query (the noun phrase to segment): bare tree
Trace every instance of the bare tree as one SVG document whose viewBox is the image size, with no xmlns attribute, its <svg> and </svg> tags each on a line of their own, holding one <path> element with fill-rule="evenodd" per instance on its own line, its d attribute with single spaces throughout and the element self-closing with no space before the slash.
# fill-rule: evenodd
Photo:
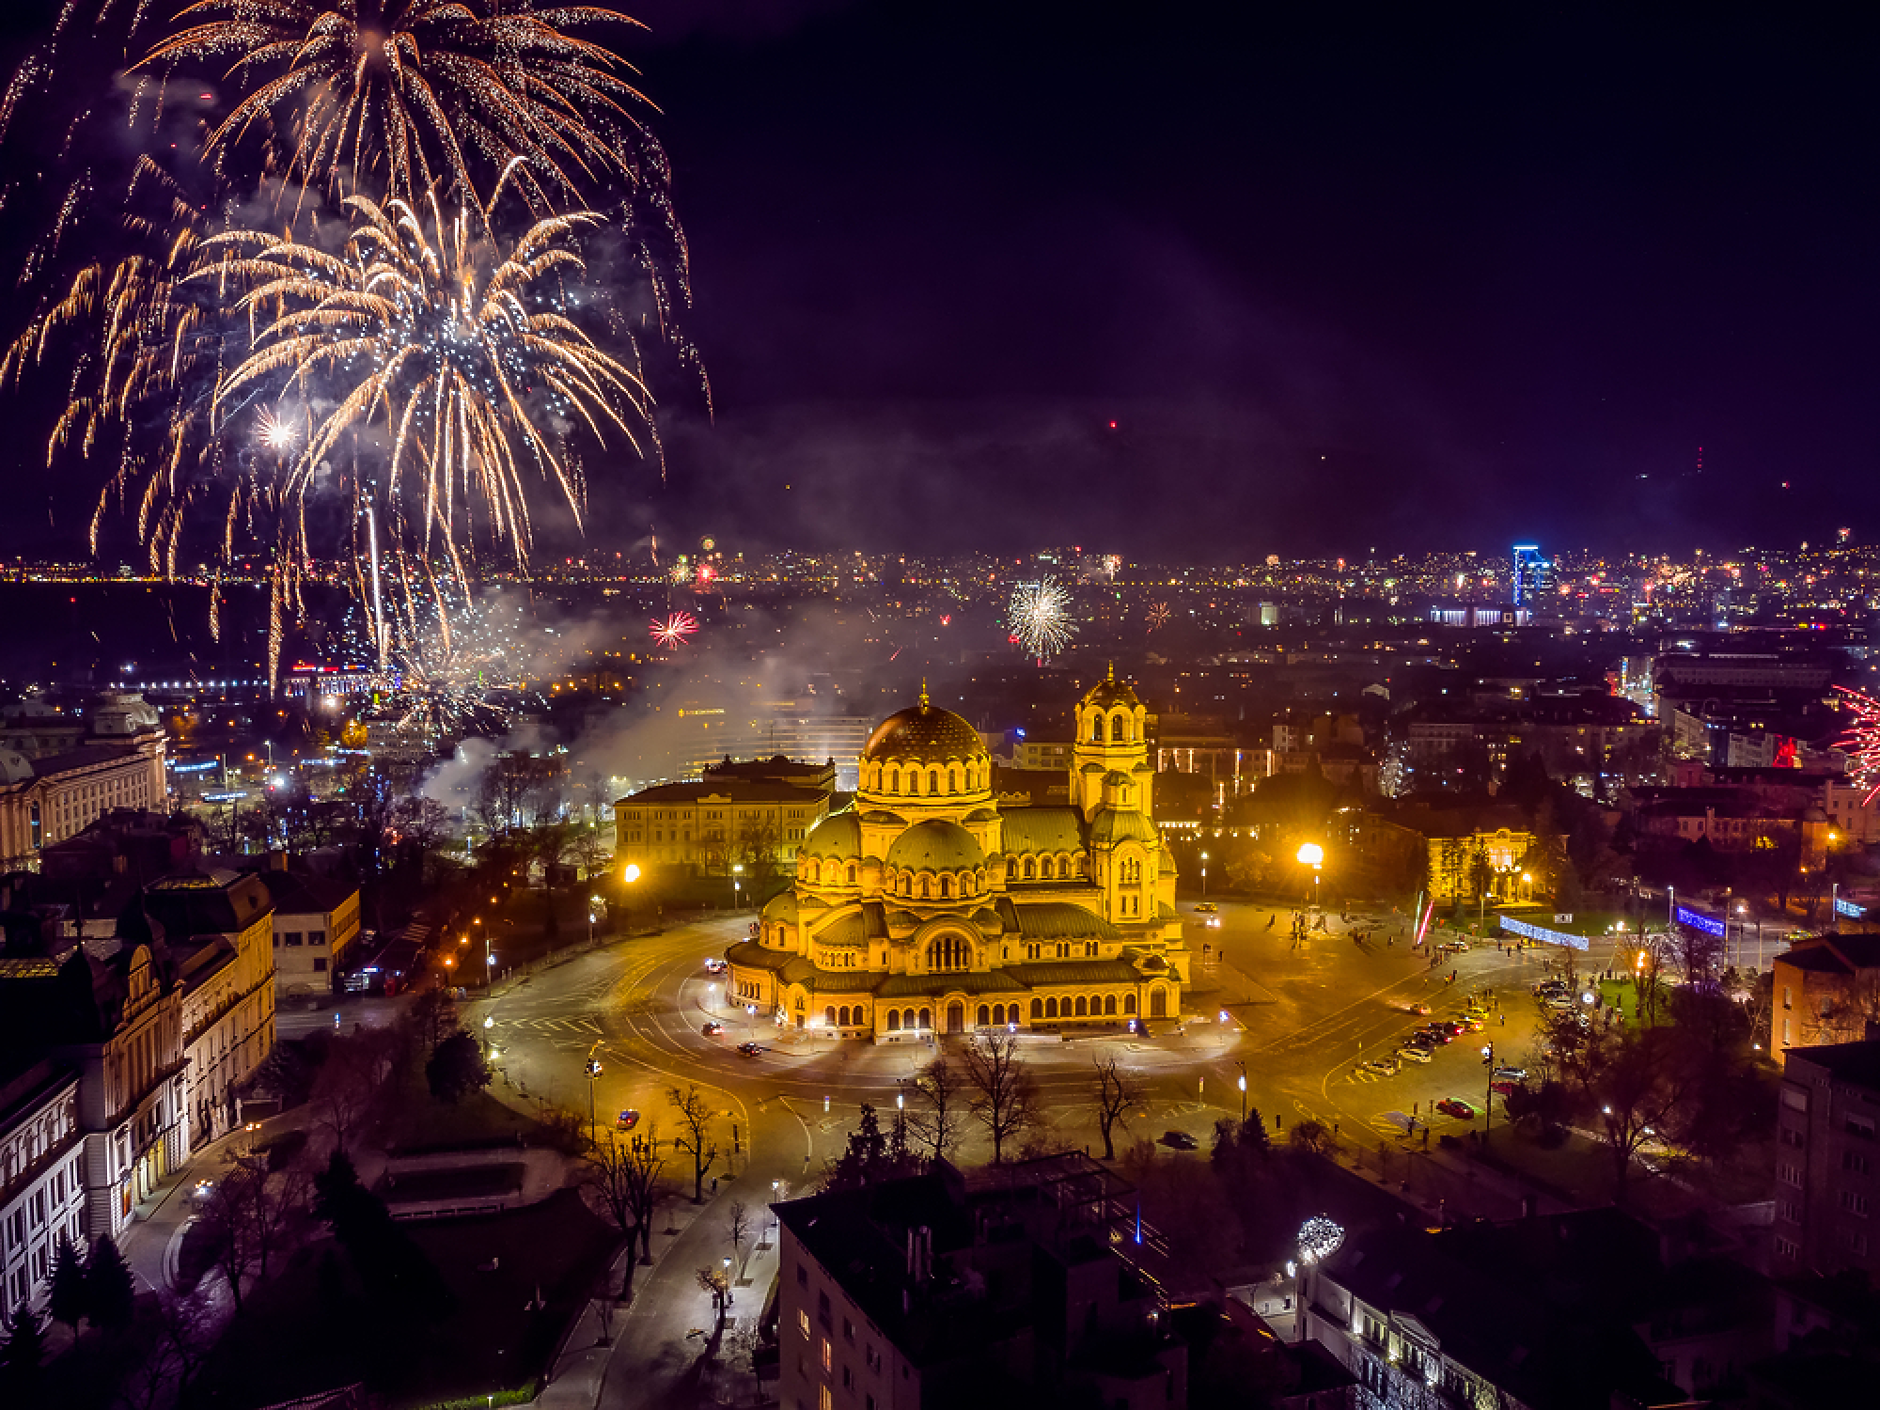
<svg viewBox="0 0 1880 1410">
<path fill-rule="evenodd" d="M 1296 1148 L 1303 1149 L 1322 1156 L 1331 1156 L 1336 1154 L 1340 1147 L 1331 1130 L 1318 1120 L 1308 1118 L 1294 1123 L 1288 1134 L 1289 1143 Z"/>
<path fill-rule="evenodd" d="M 730 1275 L 722 1266 L 697 1269 L 698 1285 L 712 1297 L 719 1329 L 722 1329 L 727 1307 L 730 1299 Z"/>
<path fill-rule="evenodd" d="M 219 1327 L 212 1300 L 199 1292 L 178 1298 L 159 1293 L 157 1316 L 149 1351 L 120 1385 L 120 1397 L 131 1410 L 157 1410 L 183 1402 L 214 1345 Z"/>
<path fill-rule="evenodd" d="M 908 1081 L 908 1085 L 923 1105 L 908 1113 L 908 1128 L 927 1159 L 943 1159 L 957 1146 L 966 1106 L 965 1092 L 960 1075 L 944 1057 L 936 1057 L 928 1066 Z"/>
<path fill-rule="evenodd" d="M 1095 1059 L 1097 1087 L 1094 1097 L 1099 1125 L 1105 1149 L 1103 1158 L 1107 1161 L 1115 1159 L 1114 1134 L 1117 1125 L 1127 1126 L 1127 1111 L 1143 1101 L 1147 1091 L 1134 1075 L 1124 1070 L 1115 1055 L 1106 1055 Z"/>
<path fill-rule="evenodd" d="M 592 1145 L 585 1155 L 584 1183 L 591 1200 L 625 1237 L 629 1255 L 620 1296 L 624 1299 L 632 1296 L 635 1260 L 631 1252 L 636 1239 L 641 1251 L 637 1261 L 650 1262 L 651 1223 L 665 1188 L 660 1174 L 666 1161 L 658 1155 L 657 1136 L 650 1128 L 646 1136 L 624 1142 L 611 1133 L 608 1143 Z"/>
<path fill-rule="evenodd" d="M 733 1255 L 738 1275 L 742 1277 L 745 1263 L 744 1244 L 750 1231 L 750 1222 L 747 1208 L 742 1201 L 733 1199 L 729 1207 L 727 1225 L 733 1247 Z"/>
<path fill-rule="evenodd" d="M 1657 1135 L 1666 1133 L 1672 1117 L 1684 1102 L 1692 1077 L 1687 1051 L 1673 1029 L 1634 1029 L 1600 1035 L 1588 1044 L 1585 1093 L 1598 1115 L 1601 1133 L 1615 1164 L 1615 1199 L 1622 1202 L 1633 1160 L 1640 1148 Z"/>
<path fill-rule="evenodd" d="M 270 1172 L 264 1156 L 243 1156 L 214 1189 L 203 1216 L 217 1265 L 227 1279 L 236 1312 L 243 1306 L 243 1281 L 252 1272 L 264 1282 L 269 1275 L 271 1258 L 285 1251 L 295 1223 L 306 1204 L 307 1184 L 300 1171 Z"/>
<path fill-rule="evenodd" d="M 1040 1115 L 1035 1084 L 1027 1064 L 1018 1056 L 1018 1042 L 1015 1033 L 994 1031 L 966 1045 L 962 1053 L 966 1075 L 975 1093 L 969 1109 L 973 1117 L 984 1127 L 992 1141 L 994 1163 L 1002 1162 L 1004 1145 L 1038 1122 Z"/>
<path fill-rule="evenodd" d="M 688 1150 L 693 1157 L 695 1178 L 694 1203 L 702 1203 L 704 1178 L 719 1153 L 716 1144 L 710 1141 L 710 1132 L 716 1113 L 697 1085 L 682 1090 L 677 1084 L 668 1089 L 668 1100 L 676 1111 L 684 1134 L 674 1138 L 675 1150 Z"/>
<path fill-rule="evenodd" d="M 367 1030 L 332 1042 L 312 1086 L 310 1100 L 320 1126 L 331 1132 L 336 1146 L 349 1150 L 379 1095 L 392 1058 L 384 1030 Z"/>
</svg>

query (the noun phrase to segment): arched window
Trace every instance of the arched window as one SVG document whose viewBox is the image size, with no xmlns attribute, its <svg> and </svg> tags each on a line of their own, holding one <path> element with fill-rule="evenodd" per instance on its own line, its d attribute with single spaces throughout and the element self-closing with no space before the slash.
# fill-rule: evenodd
<svg viewBox="0 0 1880 1410">
<path fill-rule="evenodd" d="M 917 885 L 917 893 L 920 899 L 927 899 L 929 896 L 929 883 L 927 877 L 923 876 L 919 878 Z"/>
<path fill-rule="evenodd" d="M 990 1008 L 984 1004 L 979 1004 L 977 1011 L 977 1025 L 983 1028 L 991 1024 Z"/>
<path fill-rule="evenodd" d="M 931 1009 L 923 1006 L 919 1011 L 919 1019 L 918 1026 L 922 1029 L 928 1029 L 932 1027 Z"/>
<path fill-rule="evenodd" d="M 1031 880 L 1035 879 L 1036 872 L 1034 860 L 1028 857 L 1023 862 L 1022 872 L 1024 880 Z"/>
<path fill-rule="evenodd" d="M 1057 998 L 1053 997 L 1046 1000 L 1045 1018 L 1050 1019 L 1058 1018 L 1058 1003 Z"/>
<path fill-rule="evenodd" d="M 1116 998 L 1114 994 L 1105 996 L 1103 1010 L 1105 1016 L 1115 1016 L 1117 1012 L 1117 1007 Z"/>
<path fill-rule="evenodd" d="M 1083 996 L 1078 996 L 1075 1001 L 1075 1016 L 1082 1017 L 1088 1016 L 1088 1010 L 1087 999 Z"/>
<path fill-rule="evenodd" d="M 931 769 L 928 776 L 928 793 L 936 795 L 940 793 L 940 774 L 938 769 Z"/>
<path fill-rule="evenodd" d="M 1001 1025 L 1007 1021 L 1005 1007 L 1002 1003 L 993 1005 L 993 1023 Z"/>
<path fill-rule="evenodd" d="M 825 1021 L 827 1025 L 832 1027 L 836 1025 L 837 1017 L 837 1012 L 835 1007 L 831 1006 L 826 1009 L 825 1017 Z"/>
<path fill-rule="evenodd" d="M 969 873 L 963 875 L 961 879 L 961 893 L 963 897 L 969 897 L 976 894 L 975 877 Z"/>
<path fill-rule="evenodd" d="M 1094 941 L 1087 941 L 1085 947 L 1085 956 L 1091 958 L 1098 957 L 1098 943 Z"/>
<path fill-rule="evenodd" d="M 820 879 L 820 867 L 818 862 L 811 860 L 807 865 L 807 879 L 812 884 L 818 884 Z"/>
<path fill-rule="evenodd" d="M 1044 1009 L 1042 1000 L 1035 998 L 1030 1001 L 1030 1017 L 1034 1021 L 1042 1018 Z"/>
<path fill-rule="evenodd" d="M 856 885 L 858 882 L 858 871 L 857 864 L 852 862 L 848 865 L 847 872 L 847 880 L 849 885 Z"/>
<path fill-rule="evenodd" d="M 848 1006 L 844 1005 L 838 1010 L 838 1025 L 844 1027 L 850 1026 L 850 1010 Z"/>
<path fill-rule="evenodd" d="M 892 1009 L 887 1013 L 886 1026 L 887 1031 L 894 1032 L 899 1031 L 900 1023 L 900 1015 L 898 1010 Z"/>
<path fill-rule="evenodd" d="M 949 767 L 947 774 L 947 790 L 951 793 L 959 791 L 959 774 L 957 769 Z"/>
<path fill-rule="evenodd" d="M 941 899 L 950 899 L 951 895 L 951 879 L 943 875 L 939 880 L 939 895 Z"/>
<path fill-rule="evenodd" d="M 1093 712 L 1091 719 L 1091 742 L 1098 743 L 1103 742 L 1103 723 L 1100 715 Z"/>
<path fill-rule="evenodd" d="M 1134 1015 L 1137 1011 L 1137 1002 L 1134 994 L 1127 994 L 1124 999 L 1124 1015 Z"/>
<path fill-rule="evenodd" d="M 1150 997 L 1150 1017 L 1166 1017 L 1166 995 L 1164 990 L 1158 986 L 1151 990 Z"/>
<path fill-rule="evenodd" d="M 957 936 L 944 936 L 933 941 L 928 948 L 928 968 L 935 972 L 969 969 L 972 962 L 971 947 L 967 941 Z"/>
<path fill-rule="evenodd" d="M 1128 727 L 1126 717 L 1120 713 L 1112 717 L 1111 732 L 1111 739 L 1116 742 L 1125 742 L 1128 737 Z"/>
<path fill-rule="evenodd" d="M 898 792 L 899 777 L 898 770 L 890 768 L 886 773 L 886 791 L 890 793 Z"/>
</svg>

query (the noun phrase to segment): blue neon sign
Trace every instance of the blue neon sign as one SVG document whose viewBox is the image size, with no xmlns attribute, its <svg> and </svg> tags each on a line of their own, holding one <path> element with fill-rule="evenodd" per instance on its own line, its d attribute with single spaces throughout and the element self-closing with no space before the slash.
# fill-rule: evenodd
<svg viewBox="0 0 1880 1410">
<path fill-rule="evenodd" d="M 1724 937 L 1726 933 L 1726 923 L 1679 905 L 1675 912 L 1675 919 L 1680 924 L 1686 925 L 1715 937 Z"/>
<path fill-rule="evenodd" d="M 1566 932 L 1553 930 L 1512 919 L 1504 915 L 1498 915 L 1497 919 L 1500 926 L 1504 931 L 1521 937 L 1583 951 L 1590 949 L 1590 942 L 1587 937 Z"/>
<path fill-rule="evenodd" d="M 1835 910 L 1838 915 L 1856 919 L 1864 918 L 1867 913 L 1867 908 L 1845 899 L 1836 897 L 1834 902 Z"/>
</svg>

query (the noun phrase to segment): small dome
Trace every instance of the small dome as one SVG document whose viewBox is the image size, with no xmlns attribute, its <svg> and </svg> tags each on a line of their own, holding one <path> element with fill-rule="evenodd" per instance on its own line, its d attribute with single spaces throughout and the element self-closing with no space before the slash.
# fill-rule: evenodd
<svg viewBox="0 0 1880 1410">
<path fill-rule="evenodd" d="M 797 900 L 793 893 L 787 890 L 770 899 L 763 908 L 761 914 L 763 920 L 778 923 L 796 924 L 799 918 L 799 912 Z"/>
<path fill-rule="evenodd" d="M 852 812 L 845 811 L 827 816 L 811 830 L 801 847 L 802 855 L 822 859 L 853 860 L 861 856 L 861 825 L 859 817 Z"/>
<path fill-rule="evenodd" d="M 1143 708 L 1130 682 L 1116 680 L 1112 665 L 1104 677 L 1086 692 L 1082 699 L 1083 706 L 1094 706 L 1106 709 L 1119 705 L 1133 710 Z"/>
<path fill-rule="evenodd" d="M 910 760 L 922 763 L 983 759 L 987 754 L 977 733 L 966 720 L 956 714 L 932 705 L 923 689 L 919 704 L 897 712 L 881 722 L 871 734 L 862 751 L 862 759 L 870 761 Z"/>
<path fill-rule="evenodd" d="M 889 849 L 886 860 L 890 867 L 918 871 L 954 871 L 974 869 L 984 864 L 984 853 L 972 835 L 956 823 L 934 819 L 914 825 L 896 839 Z"/>
<path fill-rule="evenodd" d="M 0 749 L 0 783 L 8 784 L 30 781 L 33 776 L 32 763 L 22 754 L 12 749 Z"/>
</svg>

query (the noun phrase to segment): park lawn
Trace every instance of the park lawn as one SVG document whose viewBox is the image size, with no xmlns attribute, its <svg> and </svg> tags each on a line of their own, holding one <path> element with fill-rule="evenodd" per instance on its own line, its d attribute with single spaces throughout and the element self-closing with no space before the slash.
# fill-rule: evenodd
<svg viewBox="0 0 1880 1410">
<path fill-rule="evenodd" d="M 431 1096 L 420 1070 L 412 1072 L 373 1132 L 373 1142 L 392 1155 L 413 1155 L 431 1151 L 487 1148 L 502 1145 L 549 1144 L 549 1134 L 539 1123 L 483 1091 L 472 1092 L 455 1103 L 440 1102 Z"/>
<path fill-rule="evenodd" d="M 387 1172 L 374 1191 L 382 1198 L 393 1203 L 411 1203 L 500 1197 L 522 1191 L 526 1166 L 519 1162 L 497 1164 L 479 1164 L 444 1168 Z"/>
<path fill-rule="evenodd" d="M 433 1262 L 455 1301 L 447 1311 L 428 1321 L 404 1311 L 389 1323 L 374 1313 L 356 1285 L 342 1251 L 328 1238 L 301 1249 L 279 1277 L 250 1293 L 242 1315 L 232 1323 L 204 1372 L 203 1401 L 239 1410 L 362 1381 L 393 1410 L 459 1397 L 486 1395 L 526 1385 L 541 1375 L 566 1326 L 603 1279 L 618 1234 L 569 1189 L 539 1204 L 499 1215 L 401 1226 Z M 544 1309 L 529 1309 L 539 1293 Z"/>
</svg>

